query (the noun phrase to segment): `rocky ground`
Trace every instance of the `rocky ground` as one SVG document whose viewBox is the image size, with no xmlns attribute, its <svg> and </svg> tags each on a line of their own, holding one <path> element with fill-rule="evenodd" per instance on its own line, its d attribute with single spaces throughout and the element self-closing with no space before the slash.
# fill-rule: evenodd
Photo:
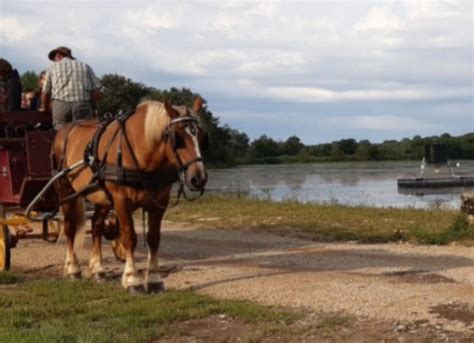
<svg viewBox="0 0 474 343">
<path fill-rule="evenodd" d="M 165 221 L 161 249 L 161 264 L 167 288 L 190 289 L 219 298 L 248 299 L 263 304 L 295 309 L 306 313 L 307 327 L 319 314 L 334 315 L 346 318 L 345 329 L 327 340 L 367 341 L 434 341 L 465 342 L 474 341 L 474 249 L 457 245 L 441 246 L 426 246 L 407 244 L 382 244 L 324 243 L 308 240 L 249 231 L 225 231 L 191 227 Z M 65 255 L 64 240 L 51 244 L 36 240 L 21 240 L 12 252 L 12 270 L 27 274 L 56 276 L 61 274 Z M 245 325 L 224 317 L 189 323 L 190 335 L 208 341 L 219 340 L 224 336 L 216 334 L 215 320 L 220 322 L 219 327 L 227 326 L 227 332 L 236 332 L 225 340 L 237 340 Z M 109 244 L 104 245 L 104 257 L 112 280 L 119 280 L 122 266 L 113 256 Z M 137 256 L 140 269 L 146 266 L 146 251 L 140 238 Z M 84 248 L 78 252 L 82 263 L 87 266 L 89 237 Z M 322 341 L 320 336 L 308 333 L 306 341 Z M 300 341 L 303 337 L 281 337 L 282 340 Z"/>
</svg>

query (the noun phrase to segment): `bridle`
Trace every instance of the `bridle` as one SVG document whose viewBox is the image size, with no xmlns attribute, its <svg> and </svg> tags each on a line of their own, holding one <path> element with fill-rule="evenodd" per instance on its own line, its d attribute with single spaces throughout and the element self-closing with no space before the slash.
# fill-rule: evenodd
<svg viewBox="0 0 474 343">
<path fill-rule="evenodd" d="M 193 123 L 197 125 L 200 129 L 202 126 L 200 120 L 196 117 L 191 115 L 187 115 L 172 119 L 167 126 L 164 133 L 165 137 L 165 142 L 170 143 L 172 152 L 178 166 L 178 178 L 179 184 L 178 195 L 176 203 L 178 202 L 182 194 L 187 201 L 193 201 L 202 196 L 205 191 L 204 186 L 201 190 L 200 193 L 197 197 L 193 198 L 189 198 L 185 191 L 185 175 L 190 165 L 200 162 L 202 162 L 205 160 L 201 157 L 197 157 L 189 161 L 183 162 L 177 151 L 178 147 L 176 136 L 176 125 L 180 123 L 187 123 L 185 124 Z"/>
</svg>

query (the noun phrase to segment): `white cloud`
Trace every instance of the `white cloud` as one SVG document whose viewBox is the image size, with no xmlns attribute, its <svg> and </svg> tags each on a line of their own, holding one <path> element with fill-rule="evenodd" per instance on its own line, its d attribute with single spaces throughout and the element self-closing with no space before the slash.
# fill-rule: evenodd
<svg viewBox="0 0 474 343">
<path fill-rule="evenodd" d="M 389 7 L 374 7 L 369 10 L 367 16 L 363 20 L 359 22 L 354 25 L 355 30 L 364 32 L 367 31 L 384 31 L 401 30 L 403 25 L 399 18 L 392 11 Z"/>
<path fill-rule="evenodd" d="M 415 1 L 405 0 L 405 5 L 407 16 L 410 20 L 431 21 L 435 20 L 452 19 L 458 20 L 463 18 L 472 20 L 472 1 L 454 0 L 419 0 Z"/>
<path fill-rule="evenodd" d="M 127 11 L 125 18 L 125 30 L 150 30 L 173 29 L 178 27 L 182 14 L 179 8 L 171 13 L 168 11 L 163 11 L 156 7 L 150 7 L 140 9 L 135 9 Z"/>
<path fill-rule="evenodd" d="M 42 25 L 38 21 L 30 22 L 26 20 L 22 20 L 19 17 L 7 16 L 4 17 L 0 16 L 0 36 L 1 40 L 10 43 L 15 43 L 24 41 L 29 39 L 35 36 L 39 31 Z"/>
<path fill-rule="evenodd" d="M 439 91 L 423 89 L 380 89 L 358 90 L 350 90 L 338 91 L 314 87 L 271 87 L 267 90 L 269 95 L 279 98 L 299 102 L 326 102 L 349 101 L 392 101 L 394 100 L 403 101 L 424 100 L 468 96 L 472 93 L 470 89 L 443 90 Z"/>
<path fill-rule="evenodd" d="M 325 120 L 329 125 L 337 125 L 337 127 L 345 129 L 364 130 L 371 130 L 369 131 L 378 130 L 392 132 L 411 132 L 414 130 L 426 131 L 427 130 L 438 130 L 442 129 L 442 126 L 437 125 L 425 120 L 421 120 L 394 115 L 386 114 L 381 115 L 367 115 L 345 116 L 339 116 L 335 118 L 329 118 Z"/>
</svg>

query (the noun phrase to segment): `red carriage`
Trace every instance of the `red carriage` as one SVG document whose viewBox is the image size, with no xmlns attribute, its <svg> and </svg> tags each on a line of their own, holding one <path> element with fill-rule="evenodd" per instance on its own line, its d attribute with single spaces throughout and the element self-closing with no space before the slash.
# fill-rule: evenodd
<svg viewBox="0 0 474 343">
<path fill-rule="evenodd" d="M 24 210 L 48 183 L 51 177 L 50 154 L 54 133 L 51 129 L 51 114 L 46 112 L 24 111 L 20 112 L 0 112 L 0 243 L 0 271 L 9 270 L 11 262 L 11 248 L 15 247 L 19 239 L 35 238 L 55 243 L 59 235 L 61 228 L 61 219 L 57 216 L 47 217 L 38 215 L 38 219 L 42 222 L 42 231 L 34 230 L 30 219 L 25 216 Z M 35 203 L 34 210 L 39 213 L 53 213 L 58 205 L 58 199 L 54 190 L 51 186 Z M 117 258 L 122 258 L 119 241 L 114 241 L 112 245 Z M 116 238 L 108 233 L 108 237 Z"/>
<path fill-rule="evenodd" d="M 15 246 L 19 238 L 42 238 L 46 240 L 54 241 L 59 231 L 58 222 L 53 220 L 43 222 L 43 233 L 33 233 L 28 220 L 19 211 L 26 206 L 46 184 L 51 177 L 49 158 L 51 144 L 54 134 L 49 128 L 51 127 L 51 114 L 46 112 L 23 111 L 25 112 L 0 112 L 0 223 L 1 227 L 0 234 L 0 270 L 10 269 L 10 249 Z M 55 194 L 51 189 L 38 203 L 38 211 L 51 211 L 57 202 Z"/>
</svg>

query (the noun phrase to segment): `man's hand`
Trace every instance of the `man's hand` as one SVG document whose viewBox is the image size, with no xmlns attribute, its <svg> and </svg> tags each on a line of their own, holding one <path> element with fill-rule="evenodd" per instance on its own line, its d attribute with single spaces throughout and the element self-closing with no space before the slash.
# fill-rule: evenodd
<svg viewBox="0 0 474 343">
<path fill-rule="evenodd" d="M 42 112 L 50 110 L 51 99 L 51 95 L 43 92 L 41 95 L 41 106 L 38 110 Z"/>
</svg>

